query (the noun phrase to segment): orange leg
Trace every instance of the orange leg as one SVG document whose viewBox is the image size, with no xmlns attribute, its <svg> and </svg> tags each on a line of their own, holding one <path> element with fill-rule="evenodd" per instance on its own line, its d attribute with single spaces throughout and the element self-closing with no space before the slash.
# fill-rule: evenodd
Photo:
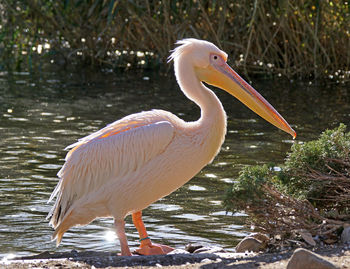
<svg viewBox="0 0 350 269">
<path fill-rule="evenodd" d="M 166 254 L 170 252 L 175 249 L 168 246 L 159 244 L 152 244 L 152 243 L 148 236 L 146 229 L 142 220 L 142 212 L 140 211 L 132 214 L 132 219 L 135 226 L 139 234 L 141 245 L 140 243 L 140 248 L 136 250 L 137 253 L 143 255 L 155 255 Z"/>
</svg>

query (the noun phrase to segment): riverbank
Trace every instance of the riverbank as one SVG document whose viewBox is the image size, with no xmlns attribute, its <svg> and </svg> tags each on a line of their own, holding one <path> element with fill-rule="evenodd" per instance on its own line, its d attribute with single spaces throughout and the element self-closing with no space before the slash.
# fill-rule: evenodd
<svg viewBox="0 0 350 269">
<path fill-rule="evenodd" d="M 177 250 L 178 254 L 174 254 L 151 256 L 141 256 L 123 257 L 119 256 L 114 252 L 96 252 L 92 251 L 84 252 L 78 252 L 74 250 L 70 252 L 54 253 L 44 252 L 38 255 L 29 256 L 16 258 L 15 260 L 1 260 L 0 267 L 8 269 L 19 268 L 85 268 L 151 268 L 251 268 L 261 268 L 265 269 L 280 268 L 285 268 L 291 264 L 290 261 L 292 256 L 297 251 L 293 250 L 275 253 L 231 253 L 225 252 L 205 253 L 186 253 L 182 250 Z M 324 263 L 330 262 L 336 267 L 321 267 L 324 268 L 350 268 L 350 245 L 332 245 L 312 250 L 313 253 L 317 253 Z M 301 261 L 309 259 L 302 256 Z M 313 268 L 310 264 L 309 268 Z"/>
</svg>

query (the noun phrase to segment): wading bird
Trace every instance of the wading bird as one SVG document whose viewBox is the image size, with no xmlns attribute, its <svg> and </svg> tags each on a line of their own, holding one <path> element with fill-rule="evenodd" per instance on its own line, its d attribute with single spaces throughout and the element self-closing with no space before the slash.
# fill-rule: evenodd
<svg viewBox="0 0 350 269">
<path fill-rule="evenodd" d="M 152 203 L 176 190 L 192 178 L 218 154 L 226 133 L 226 114 L 218 98 L 203 82 L 221 88 L 237 98 L 252 110 L 272 124 L 295 137 L 296 133 L 271 105 L 233 70 L 227 64 L 227 54 L 210 42 L 193 39 L 185 39 L 178 42 L 169 59 L 174 61 L 175 75 L 180 88 L 186 96 L 201 108 L 201 118 L 193 122 L 186 122 L 169 112 L 161 110 L 155 110 L 129 115 L 82 139 L 70 146 L 63 167 L 58 173 L 59 181 L 49 200 L 57 196 L 56 201 L 49 215 L 51 218 L 50 223 L 55 230 L 52 237 L 59 244 L 64 233 L 73 226 L 90 224 L 97 217 L 113 217 L 117 235 L 121 246 L 121 255 L 131 255 L 124 228 L 124 218 L 131 213 L 133 222 L 139 234 L 141 243 L 138 253 L 147 255 L 168 253 L 173 248 L 152 243 L 148 236 L 141 218 L 141 211 Z"/>
</svg>

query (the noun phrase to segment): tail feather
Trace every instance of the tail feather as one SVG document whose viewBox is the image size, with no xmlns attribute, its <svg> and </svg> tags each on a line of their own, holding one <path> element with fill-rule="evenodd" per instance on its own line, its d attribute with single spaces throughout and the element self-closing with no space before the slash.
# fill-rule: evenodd
<svg viewBox="0 0 350 269">
<path fill-rule="evenodd" d="M 50 224 L 55 228 L 60 225 L 61 222 L 65 219 L 67 214 L 69 214 L 70 211 L 74 202 L 74 196 L 73 199 L 67 199 L 61 191 L 60 191 L 57 196 L 57 197 L 56 201 L 46 219 L 50 219 Z"/>
<path fill-rule="evenodd" d="M 51 238 L 52 241 L 56 240 L 56 247 L 57 245 L 58 247 L 62 240 L 62 238 L 64 234 L 70 227 L 74 225 L 72 222 L 72 217 L 71 219 L 72 213 L 71 211 L 64 219 L 63 219 L 61 223 L 55 226 L 54 227 L 55 230 Z"/>
<path fill-rule="evenodd" d="M 56 241 L 56 247 L 58 247 L 61 242 L 62 238 L 64 233 L 60 232 L 60 230 L 54 230 L 56 231 L 52 234 L 51 241 L 57 240 Z"/>
<path fill-rule="evenodd" d="M 50 203 L 59 192 L 61 188 L 62 184 L 62 178 L 60 178 L 59 182 L 56 186 L 54 190 L 50 196 L 49 201 L 48 199 L 47 203 Z"/>
<path fill-rule="evenodd" d="M 69 228 L 64 228 L 60 226 L 56 228 L 56 229 L 52 235 L 51 239 L 52 241 L 56 240 L 56 247 L 58 247 L 62 240 L 62 238 L 64 234 L 68 229 Z"/>
<path fill-rule="evenodd" d="M 52 226 L 52 227 L 56 228 L 60 223 L 63 217 L 64 217 L 62 213 L 61 199 L 61 195 L 59 194 L 55 203 L 49 213 L 47 217 L 47 219 L 50 219 L 50 222 L 49 222 Z"/>
<path fill-rule="evenodd" d="M 50 224 L 55 230 L 51 238 L 52 241 L 56 240 L 56 248 L 61 242 L 62 238 L 64 234 L 70 227 L 67 223 L 67 218 L 66 214 L 68 210 L 70 206 L 70 204 L 68 204 L 68 209 L 67 208 L 67 203 L 65 203 L 66 205 L 65 209 L 63 209 L 62 202 L 62 192 L 59 192 L 55 203 L 47 217 L 47 219 L 50 219 Z"/>
</svg>

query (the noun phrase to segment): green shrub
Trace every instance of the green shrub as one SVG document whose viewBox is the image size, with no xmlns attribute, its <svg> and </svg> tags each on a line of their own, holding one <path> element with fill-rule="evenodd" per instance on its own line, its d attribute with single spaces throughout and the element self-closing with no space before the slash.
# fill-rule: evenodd
<svg viewBox="0 0 350 269">
<path fill-rule="evenodd" d="M 254 166 L 246 167 L 240 172 L 237 180 L 227 192 L 224 203 L 227 211 L 246 211 L 249 216 L 249 222 L 262 231 L 272 234 L 289 234 L 293 230 L 307 230 L 313 234 L 324 234 L 328 236 L 350 218 L 350 132 L 346 133 L 346 127 L 343 123 L 337 128 L 323 132 L 319 139 L 301 144 L 294 144 L 285 162 L 280 171 L 275 171 L 272 165 Z"/>
<path fill-rule="evenodd" d="M 347 211 L 350 207 L 350 201 L 344 201 L 340 202 L 335 198 L 345 192 L 343 188 L 350 192 L 350 181 L 350 155 L 350 132 L 346 133 L 346 126 L 340 123 L 339 127 L 332 130 L 327 130 L 322 133 L 319 139 L 301 144 L 293 144 L 291 152 L 288 156 L 282 171 L 278 178 L 285 191 L 293 196 L 307 199 L 317 207 L 322 208 L 330 208 L 335 207 L 342 211 Z"/>
<path fill-rule="evenodd" d="M 271 184 L 270 181 L 273 175 L 271 168 L 267 165 L 262 166 L 249 166 L 240 171 L 239 176 L 237 180 L 234 184 L 232 188 L 227 191 L 227 198 L 229 198 L 225 200 L 225 205 L 228 210 L 233 212 L 243 210 L 247 207 L 253 206 L 257 203 L 259 203 L 267 198 L 268 193 L 264 192 L 264 184 Z"/>
</svg>

